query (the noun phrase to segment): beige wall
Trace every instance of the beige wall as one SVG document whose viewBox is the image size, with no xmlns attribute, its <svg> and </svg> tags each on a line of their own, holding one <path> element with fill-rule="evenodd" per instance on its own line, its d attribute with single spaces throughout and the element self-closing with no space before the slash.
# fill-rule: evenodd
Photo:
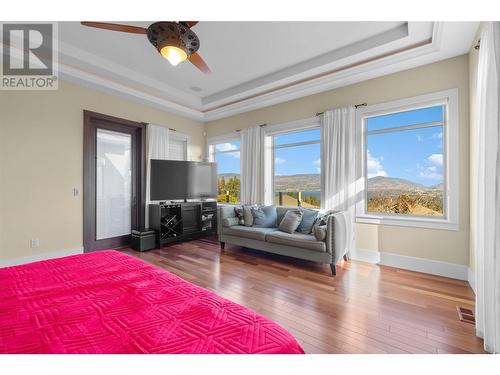
<svg viewBox="0 0 500 375">
<path fill-rule="evenodd" d="M 202 123 L 187 119 L 143 105 L 65 82 L 60 82 L 59 90 L 47 92 L 19 91 L 0 91 L 0 259 L 36 256 L 45 253 L 82 247 L 82 195 L 83 109 L 141 122 L 149 122 L 174 128 L 192 137 L 192 159 L 200 159 L 204 153 L 205 142 Z M 39 238 L 41 247 L 31 249 L 28 242 L 32 238 Z M 80 188 L 80 196 L 73 197 L 73 188 Z"/>
<path fill-rule="evenodd" d="M 358 248 L 381 251 L 466 265 L 471 261 L 469 255 L 469 129 L 469 77 L 473 76 L 473 67 L 469 70 L 469 55 L 459 57 L 265 108 L 209 123 L 206 125 L 116 97 L 61 81 L 60 90 L 52 92 L 0 92 L 0 259 L 16 258 L 82 246 L 82 195 L 73 198 L 73 187 L 82 189 L 82 116 L 84 109 L 137 121 L 151 122 L 171 127 L 192 136 L 192 157 L 199 160 L 205 151 L 204 128 L 208 137 L 263 123 L 273 124 L 311 117 L 314 113 L 339 106 L 363 102 L 374 104 L 457 87 L 459 94 L 460 142 L 459 146 L 460 184 L 460 231 L 451 231 L 365 224 L 357 224 Z M 30 238 L 40 238 L 40 248 L 29 249 Z"/>
<path fill-rule="evenodd" d="M 474 175 L 475 170 L 474 166 L 476 161 L 475 157 L 476 153 L 476 128 L 477 130 L 476 112 L 477 76 L 479 51 L 474 49 L 474 47 L 477 43 L 484 26 L 483 23 L 478 30 L 469 54 L 469 85 L 470 107 L 470 136 L 469 140 L 470 146 L 470 223 L 470 251 L 469 262 L 471 270 L 475 271 L 475 239 L 476 227 L 474 218 L 476 211 L 476 207 L 474 198 L 476 194 Z"/>
<path fill-rule="evenodd" d="M 459 199 L 460 231 L 455 231 L 426 229 L 366 224 L 357 224 L 357 247 L 363 249 L 374 250 L 465 265 L 469 265 L 469 89 L 468 54 L 458 57 L 420 67 L 303 98 L 219 120 L 206 124 L 207 137 L 224 134 L 239 129 L 264 123 L 271 124 L 286 122 L 313 116 L 317 112 L 341 106 L 365 102 L 373 104 L 454 88 L 459 88 L 459 135 L 460 195 Z"/>
</svg>

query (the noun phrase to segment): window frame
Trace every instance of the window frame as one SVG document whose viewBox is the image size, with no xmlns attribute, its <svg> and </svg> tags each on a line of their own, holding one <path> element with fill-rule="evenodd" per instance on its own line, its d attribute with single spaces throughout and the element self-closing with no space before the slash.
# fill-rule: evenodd
<svg viewBox="0 0 500 375">
<path fill-rule="evenodd" d="M 218 136 L 211 137 L 207 139 L 207 160 L 210 162 L 215 162 L 215 157 L 217 153 L 221 154 L 228 153 L 240 152 L 240 190 L 239 195 L 241 200 L 241 137 L 239 132 L 235 132 L 231 133 Z M 237 150 L 225 151 L 216 151 L 216 144 L 235 142 L 234 141 L 240 142 L 240 146 Z M 218 204 L 229 205 L 238 205 L 242 203 L 239 203 L 217 202 Z"/>
<path fill-rule="evenodd" d="M 322 158 L 321 148 L 322 138 L 323 135 L 320 121 L 318 116 L 301 120 L 267 126 L 264 131 L 265 139 L 265 204 L 267 205 L 274 204 L 275 189 L 275 154 L 276 148 L 282 148 L 306 145 L 311 144 L 319 144 L 320 148 L 320 158 Z M 284 145 L 280 145 L 276 146 L 274 143 L 274 137 L 276 136 L 306 131 L 316 129 L 320 129 L 320 137 L 318 141 L 311 141 L 297 142 Z M 320 168 L 320 202 L 323 202 L 323 189 L 321 180 L 322 172 Z"/>
<path fill-rule="evenodd" d="M 171 139 L 172 140 L 183 142 L 185 142 L 186 146 L 184 158 L 184 159 L 181 160 L 190 161 L 191 159 L 191 136 L 186 134 L 175 131 L 170 131 L 169 137 L 170 137 L 169 143 Z M 169 157 L 170 159 L 170 154 Z"/>
<path fill-rule="evenodd" d="M 459 173 L 458 134 L 459 128 L 458 105 L 458 89 L 453 89 L 433 93 L 360 108 L 356 112 L 356 125 L 360 131 L 361 137 L 359 151 L 360 159 L 357 166 L 359 179 L 362 192 L 361 197 L 356 204 L 356 223 L 363 223 L 452 230 L 459 230 Z M 367 211 L 367 138 L 370 132 L 367 131 L 367 119 L 373 117 L 434 106 L 443 105 L 444 109 L 443 120 L 443 170 L 444 176 L 443 217 L 439 218 L 411 215 L 375 213 Z M 414 128 L 424 128 L 418 125 Z"/>
</svg>

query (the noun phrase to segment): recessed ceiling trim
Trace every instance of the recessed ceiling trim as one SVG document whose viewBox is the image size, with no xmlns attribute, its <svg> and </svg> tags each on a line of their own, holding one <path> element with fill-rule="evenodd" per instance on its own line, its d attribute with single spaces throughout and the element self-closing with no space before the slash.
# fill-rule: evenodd
<svg viewBox="0 0 500 375">
<path fill-rule="evenodd" d="M 304 76 L 305 72 L 313 72 L 326 67 L 342 60 L 371 50 L 375 48 L 384 46 L 390 43 L 404 39 L 409 37 L 409 33 L 408 22 L 394 28 L 359 41 L 342 47 L 280 70 L 260 77 L 202 98 L 202 105 L 207 106 L 213 105 L 219 101 L 224 101 L 226 98 L 247 92 L 254 89 L 271 85 L 282 80 L 286 80 L 292 77 L 300 75 Z"/>
<path fill-rule="evenodd" d="M 173 102 L 157 96 L 124 85 L 118 82 L 90 73 L 69 65 L 59 63 L 59 71 L 63 80 L 79 84 L 91 88 L 96 88 L 107 93 L 118 95 L 137 102 L 148 105 L 161 110 L 170 112 L 181 116 L 200 121 L 204 121 L 204 114 L 195 108 L 190 108 L 185 105 Z"/>
<path fill-rule="evenodd" d="M 113 77 L 116 77 L 115 81 L 119 78 L 122 85 L 127 86 L 140 91 L 140 86 L 153 88 L 167 100 L 180 103 L 188 107 L 200 107 L 202 99 L 178 90 L 174 87 L 154 79 L 138 71 L 132 70 L 102 57 L 93 54 L 62 41 L 59 41 L 59 63 L 71 66 L 75 68 L 113 81 Z M 98 75 L 91 71 L 100 71 Z M 80 65 L 76 67 L 76 62 Z"/>
<path fill-rule="evenodd" d="M 269 106 L 349 85 L 427 64 L 468 53 L 480 22 L 469 22 L 464 25 L 460 23 L 447 23 L 435 22 L 432 34 L 432 43 L 364 64 L 318 79 L 302 83 L 274 92 L 251 98 L 245 101 L 216 109 L 205 113 L 204 120 L 208 122 Z"/>
<path fill-rule="evenodd" d="M 308 82 L 311 82 L 322 78 L 331 76 L 337 73 L 367 64 L 368 63 L 386 58 L 406 51 L 413 50 L 417 48 L 429 45 L 432 45 L 432 39 L 429 39 L 422 42 L 394 51 L 389 52 L 376 56 L 357 62 L 337 68 L 333 69 L 329 71 L 317 74 L 316 75 L 285 84 L 262 91 L 257 94 L 250 95 L 236 100 L 208 108 L 202 111 L 204 113 L 210 112 L 220 108 L 225 107 L 264 95 L 282 90 L 291 87 Z"/>
<path fill-rule="evenodd" d="M 127 68 L 95 56 L 88 52 L 70 48 L 61 52 L 76 59 L 60 59 L 60 70 L 62 79 L 92 87 L 195 120 L 207 122 L 310 95 L 385 75 L 459 55 L 467 52 L 470 46 L 465 47 L 470 36 L 471 43 L 479 23 L 445 23 L 433 22 L 432 38 L 418 41 L 413 38 L 414 43 L 401 48 L 402 42 L 391 46 L 391 41 L 379 48 L 372 43 L 372 48 L 344 59 L 339 55 L 326 72 L 321 70 L 328 67 L 328 59 L 315 68 L 295 74 L 267 83 L 257 84 L 257 87 L 232 95 L 228 92 L 228 96 L 209 105 L 203 105 L 201 98 L 157 82 L 139 72 L 134 73 Z M 82 66 L 75 66 L 78 60 L 82 61 Z M 403 29 L 397 28 L 400 37 Z M 406 45 L 413 40 L 408 38 Z M 343 60 L 345 65 L 338 66 Z M 442 40 L 446 37 L 446 45 Z"/>
</svg>

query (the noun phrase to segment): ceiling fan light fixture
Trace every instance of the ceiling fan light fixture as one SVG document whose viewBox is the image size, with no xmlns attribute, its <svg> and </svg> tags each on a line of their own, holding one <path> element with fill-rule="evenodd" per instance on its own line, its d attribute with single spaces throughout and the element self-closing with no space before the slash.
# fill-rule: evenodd
<svg viewBox="0 0 500 375">
<path fill-rule="evenodd" d="M 163 46 L 160 50 L 160 54 L 166 59 L 167 59 L 172 66 L 176 66 L 187 59 L 188 56 L 184 50 L 178 47 L 170 45 L 166 45 L 168 46 Z"/>
<path fill-rule="evenodd" d="M 209 75 L 211 72 L 205 61 L 197 52 L 200 46 L 199 38 L 191 28 L 196 25 L 199 21 L 182 21 L 178 22 L 166 21 L 160 21 L 152 24 L 146 28 L 128 25 L 100 22 L 80 22 L 84 26 L 115 31 L 138 34 L 146 34 L 149 41 L 155 48 L 171 65 L 176 66 L 182 62 L 187 60 L 202 72 Z"/>
</svg>

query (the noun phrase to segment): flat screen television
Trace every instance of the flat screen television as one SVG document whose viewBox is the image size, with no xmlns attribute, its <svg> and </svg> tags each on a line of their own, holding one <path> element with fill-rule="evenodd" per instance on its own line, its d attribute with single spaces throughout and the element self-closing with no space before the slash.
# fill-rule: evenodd
<svg viewBox="0 0 500 375">
<path fill-rule="evenodd" d="M 150 162 L 150 200 L 170 200 L 199 199 L 216 198 L 217 194 L 217 174 L 216 163 L 168 160 L 160 160 L 152 159 Z"/>
</svg>

